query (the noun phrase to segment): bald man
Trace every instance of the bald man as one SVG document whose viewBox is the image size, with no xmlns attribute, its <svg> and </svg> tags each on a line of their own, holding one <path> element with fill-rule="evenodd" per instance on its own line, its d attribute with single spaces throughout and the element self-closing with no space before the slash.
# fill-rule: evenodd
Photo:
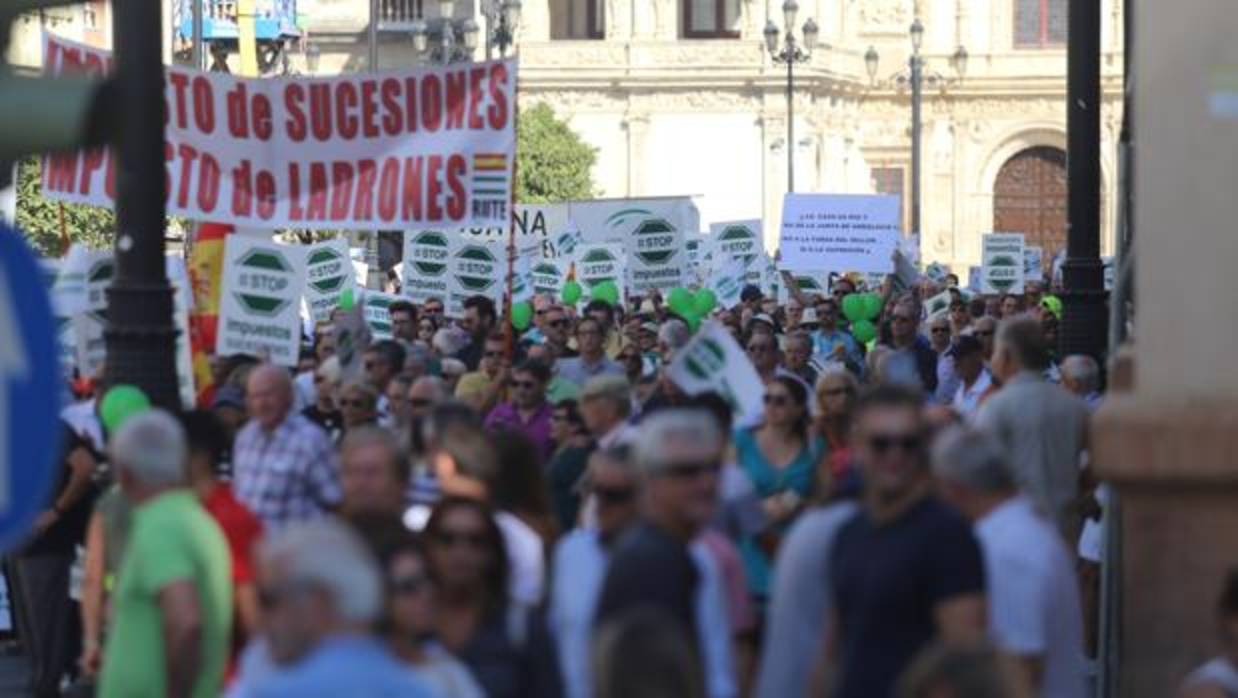
<svg viewBox="0 0 1238 698">
<path fill-rule="evenodd" d="M 335 508 L 340 500 L 339 468 L 334 447 L 326 433 L 318 426 L 300 414 L 291 411 L 293 393 L 291 377 L 285 369 L 271 364 L 263 364 L 252 370 L 247 380 L 245 400 L 250 419 L 238 433 L 234 444 L 233 465 L 234 489 L 238 498 L 261 519 L 267 530 L 275 530 L 288 524 L 317 517 Z"/>
</svg>

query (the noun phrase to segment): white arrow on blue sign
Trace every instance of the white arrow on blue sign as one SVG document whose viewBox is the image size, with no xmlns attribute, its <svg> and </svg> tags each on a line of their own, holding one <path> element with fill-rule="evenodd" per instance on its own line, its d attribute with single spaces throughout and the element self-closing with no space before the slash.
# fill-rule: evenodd
<svg viewBox="0 0 1238 698">
<path fill-rule="evenodd" d="M 61 390 L 50 302 L 37 260 L 18 231 L 0 223 L 0 550 L 8 550 L 27 536 L 38 513 L 47 507 L 49 494 L 57 473 L 56 465 L 62 432 L 58 415 Z"/>
</svg>

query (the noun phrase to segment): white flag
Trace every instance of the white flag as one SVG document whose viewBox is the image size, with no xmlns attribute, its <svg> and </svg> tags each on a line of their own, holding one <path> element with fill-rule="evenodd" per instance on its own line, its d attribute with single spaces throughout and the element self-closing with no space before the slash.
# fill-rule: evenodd
<svg viewBox="0 0 1238 698">
<path fill-rule="evenodd" d="M 745 352 L 723 325 L 709 321 L 679 353 L 669 367 L 669 377 L 687 394 L 692 396 L 712 391 L 718 393 L 731 405 L 735 423 L 740 426 L 757 423 L 763 415 L 764 384 Z"/>
</svg>

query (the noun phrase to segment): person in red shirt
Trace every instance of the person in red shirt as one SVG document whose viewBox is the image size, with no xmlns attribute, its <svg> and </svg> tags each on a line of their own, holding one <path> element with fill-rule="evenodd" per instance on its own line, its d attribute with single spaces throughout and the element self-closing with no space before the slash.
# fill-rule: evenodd
<svg viewBox="0 0 1238 698">
<path fill-rule="evenodd" d="M 232 570 L 234 609 L 233 638 L 229 667 L 229 675 L 239 652 L 250 635 L 256 632 L 258 606 L 253 556 L 256 545 L 262 535 L 262 522 L 234 496 L 231 486 L 218 478 L 219 466 L 230 450 L 226 429 L 212 412 L 197 410 L 182 414 L 182 422 L 187 435 L 189 454 L 188 467 L 190 484 L 202 501 L 204 507 L 217 522 L 229 546 Z"/>
</svg>

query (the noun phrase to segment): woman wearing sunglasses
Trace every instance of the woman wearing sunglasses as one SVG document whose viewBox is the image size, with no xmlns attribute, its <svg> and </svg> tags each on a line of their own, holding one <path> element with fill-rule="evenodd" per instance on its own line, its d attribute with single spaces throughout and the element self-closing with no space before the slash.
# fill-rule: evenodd
<svg viewBox="0 0 1238 698">
<path fill-rule="evenodd" d="M 768 594 L 770 561 L 787 526 L 801 510 L 805 499 L 812 493 L 815 468 L 825 449 L 823 440 L 809 431 L 808 390 L 796 379 L 786 376 L 778 376 L 766 385 L 764 420 L 758 428 L 738 430 L 734 439 L 738 461 L 761 497 L 761 507 L 767 519 L 766 529 L 754 536 L 748 536 L 741 540 L 741 549 L 750 590 L 762 602 Z"/>
<path fill-rule="evenodd" d="M 445 648 L 464 662 L 489 698 L 519 698 L 525 696 L 557 698 L 561 693 L 558 671 L 542 616 L 531 609 L 508 600 L 509 569 L 502 535 L 491 509 L 481 502 L 459 497 L 446 497 L 437 503 L 426 525 L 431 577 L 439 584 L 436 627 L 439 639 Z"/>
<path fill-rule="evenodd" d="M 411 666 L 420 678 L 432 685 L 442 698 L 482 698 L 484 693 L 466 667 L 435 641 L 436 584 L 431 576 L 426 550 L 421 540 L 406 531 L 401 531 L 380 552 L 380 561 L 385 578 L 386 608 L 383 631 L 393 654 Z"/>
</svg>

